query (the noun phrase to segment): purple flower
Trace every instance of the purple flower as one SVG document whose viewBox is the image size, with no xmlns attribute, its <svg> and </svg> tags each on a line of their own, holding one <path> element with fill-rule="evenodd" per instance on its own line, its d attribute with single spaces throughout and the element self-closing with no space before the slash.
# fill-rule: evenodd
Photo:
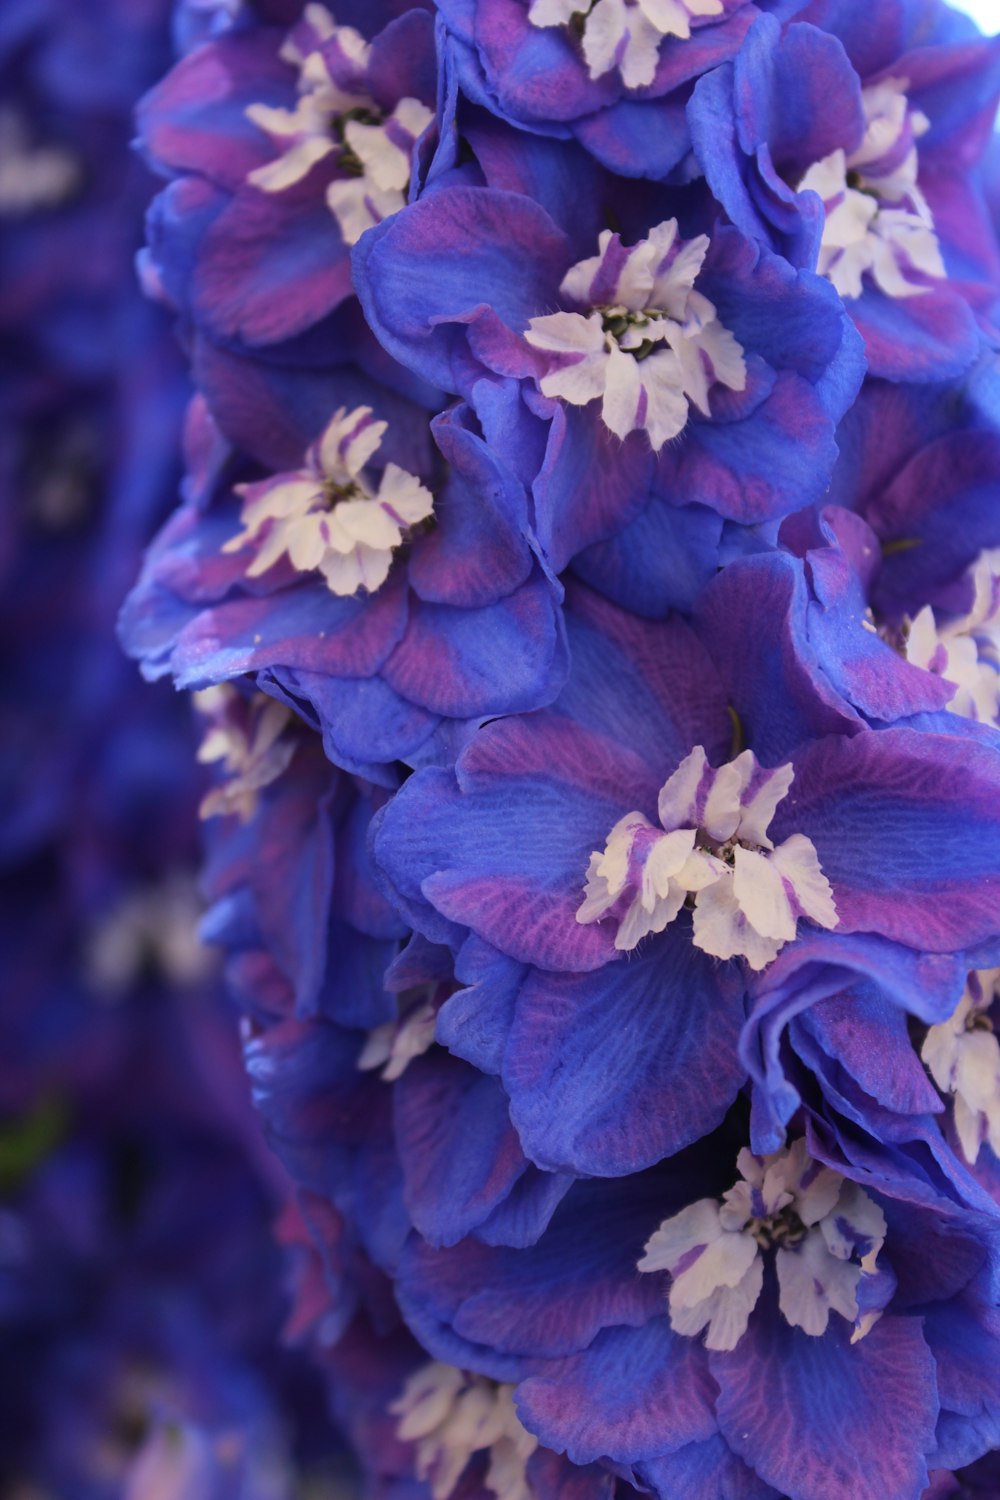
<svg viewBox="0 0 1000 1500">
<path fill-rule="evenodd" d="M 981 347 L 973 310 L 988 314 L 998 270 L 996 243 L 978 184 L 969 171 L 985 148 L 1000 81 L 1000 53 L 992 42 L 941 38 L 931 47 L 922 23 L 913 26 L 912 41 L 887 24 L 876 45 L 850 5 L 812 6 L 825 29 L 798 21 L 783 31 L 770 16 L 756 22 L 740 54 L 698 83 L 688 110 L 695 152 L 712 192 L 738 227 L 788 256 L 793 264 L 817 268 L 839 291 L 864 338 L 870 373 L 898 380 L 944 380 L 967 371 Z"/>
<path fill-rule="evenodd" d="M 737 52 L 749 26 L 761 8 L 744 0 L 599 0 L 574 9 L 567 0 L 493 0 L 477 6 L 466 0 L 446 0 L 442 5 L 445 79 L 466 96 L 522 130 L 578 141 L 613 170 L 628 176 L 663 178 L 680 164 L 689 146 L 683 106 L 693 79 Z"/>
<path fill-rule="evenodd" d="M 576 264 L 567 238 L 540 207 L 520 195 L 444 185 L 368 236 L 354 250 L 355 277 L 367 318 L 386 348 L 423 378 L 464 394 L 486 422 L 498 402 L 497 379 L 522 381 L 520 400 L 505 395 L 505 427 L 517 422 L 545 452 L 531 478 L 537 534 L 554 568 L 561 569 L 577 551 L 621 532 L 654 498 L 671 506 L 691 499 L 743 524 L 771 520 L 820 496 L 834 459 L 833 427 L 855 395 L 862 372 L 859 346 L 833 290 L 723 226 L 684 247 L 669 221 L 631 248 L 614 236 L 602 236 L 598 257 Z M 550 312 L 563 300 L 573 311 Z"/>
</svg>

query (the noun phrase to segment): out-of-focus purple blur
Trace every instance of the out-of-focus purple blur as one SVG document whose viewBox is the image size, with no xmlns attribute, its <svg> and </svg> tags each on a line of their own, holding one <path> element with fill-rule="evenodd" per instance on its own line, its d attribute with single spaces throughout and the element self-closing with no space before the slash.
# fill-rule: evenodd
<svg viewBox="0 0 1000 1500">
<path fill-rule="evenodd" d="M 5 0 L 0 12 L 0 953 L 0 1488 L 4 1500 L 216 1500 L 349 1494 L 319 1385 L 304 1357 L 281 1347 L 288 1312 L 282 1253 L 272 1234 L 287 1188 L 252 1119 L 235 1028 L 212 957 L 194 936 L 198 914 L 196 809 L 200 792 L 187 704 L 167 688 L 149 689 L 122 655 L 113 633 L 117 610 L 138 569 L 142 547 L 176 499 L 185 364 L 168 319 L 141 296 L 133 267 L 154 182 L 131 148 L 133 104 L 169 65 L 173 42 L 169 0 Z"/>
</svg>

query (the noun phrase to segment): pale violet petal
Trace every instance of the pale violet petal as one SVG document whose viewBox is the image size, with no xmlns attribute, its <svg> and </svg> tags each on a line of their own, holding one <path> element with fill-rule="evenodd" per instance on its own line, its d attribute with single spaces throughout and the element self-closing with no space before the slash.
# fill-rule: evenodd
<svg viewBox="0 0 1000 1500">
<path fill-rule="evenodd" d="M 792 834 L 769 855 L 769 863 L 791 887 L 804 915 L 825 930 L 838 927 L 839 919 L 831 885 L 821 868 L 816 850 L 810 839 L 800 834 Z"/>
<path fill-rule="evenodd" d="M 621 76 L 626 88 L 633 89 L 648 87 L 655 79 L 659 58 L 659 49 L 663 34 L 647 18 L 639 8 L 633 6 L 628 16 L 628 32 L 624 53 L 619 64 Z M 598 0 L 599 5 L 607 0 Z M 586 35 L 584 45 L 586 54 Z"/>
<path fill-rule="evenodd" d="M 672 349 L 665 349 L 661 352 L 655 352 L 642 361 L 623 355 L 637 372 L 638 382 L 645 394 L 645 414 L 636 424 L 643 427 L 647 433 L 652 447 L 657 452 L 686 428 L 689 415 L 689 406 L 685 391 L 685 377 L 683 365 Z"/>
<path fill-rule="evenodd" d="M 796 918 L 792 911 L 779 871 L 768 858 L 759 852 L 737 847 L 735 851 L 733 881 L 733 891 L 738 907 L 747 920 L 760 935 L 784 943 L 793 939 L 796 931 Z"/>
<path fill-rule="evenodd" d="M 775 1259 L 779 1290 L 779 1307 L 787 1322 L 814 1337 L 826 1332 L 831 1307 L 853 1323 L 858 1311 L 856 1289 L 862 1273 L 860 1266 L 834 1258 L 829 1252 L 819 1231 L 813 1228 L 795 1249 L 778 1248 Z"/>
<path fill-rule="evenodd" d="M 583 52 L 591 79 L 597 79 L 617 66 L 619 47 L 627 34 L 628 24 L 625 0 L 598 0 L 586 17 L 583 41 Z"/>
<path fill-rule="evenodd" d="M 820 1230 L 829 1251 L 836 1259 L 847 1260 L 857 1252 L 862 1261 L 871 1257 L 872 1265 L 885 1240 L 887 1225 L 883 1211 L 858 1184 L 844 1180 L 840 1185 L 836 1201 L 823 1215 L 817 1215 Z"/>
<path fill-rule="evenodd" d="M 738 832 L 741 839 L 764 848 L 773 847 L 767 833 L 777 807 L 787 794 L 794 780 L 794 768 L 790 763 L 762 773 L 751 752 L 742 752 L 750 757 L 751 774 L 747 779 L 747 785 L 753 778 L 753 773 L 758 772 L 760 778 L 752 796 L 742 804 Z"/>
<path fill-rule="evenodd" d="M 622 352 L 613 342 L 607 353 L 604 369 L 605 386 L 602 407 L 602 417 L 605 424 L 615 435 L 623 439 L 642 425 L 640 415 L 641 388 L 638 363 L 632 356 Z"/>
<path fill-rule="evenodd" d="M 658 798 L 658 816 L 663 827 L 669 831 L 684 827 L 697 828 L 697 800 L 699 788 L 708 765 L 705 749 L 700 745 L 693 748 L 663 785 Z"/>
<path fill-rule="evenodd" d="M 702 1199 L 686 1207 L 663 1222 L 646 1243 L 643 1257 L 637 1265 L 640 1272 L 672 1271 L 677 1264 L 693 1250 L 713 1243 L 721 1234 L 719 1204 L 713 1199 Z"/>
<path fill-rule="evenodd" d="M 759 1254 L 757 1243 L 748 1232 L 722 1232 L 674 1277 L 670 1295 L 671 1309 L 691 1308 L 702 1302 L 720 1287 L 732 1288 L 740 1283 L 750 1266 Z"/>
<path fill-rule="evenodd" d="M 774 959 L 781 947 L 780 943 L 760 935 L 747 923 L 737 904 L 731 880 L 721 879 L 697 894 L 694 912 L 693 941 L 702 951 L 721 959 L 743 956 L 753 970 L 761 970 Z"/>
</svg>

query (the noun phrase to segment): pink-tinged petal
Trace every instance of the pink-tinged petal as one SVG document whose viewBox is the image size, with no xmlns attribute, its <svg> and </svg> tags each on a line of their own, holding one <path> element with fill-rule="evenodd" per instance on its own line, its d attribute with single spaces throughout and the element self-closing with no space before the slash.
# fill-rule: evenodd
<svg viewBox="0 0 1000 1500">
<path fill-rule="evenodd" d="M 531 318 L 558 305 L 558 285 L 572 258 L 569 242 L 541 207 L 519 195 L 478 188 L 452 187 L 431 193 L 363 236 L 353 251 L 354 279 L 367 319 L 385 348 L 402 362 L 445 389 L 462 390 L 462 358 L 467 343 L 464 322 L 481 307 L 490 308 L 514 333 L 522 333 Z"/>
<path fill-rule="evenodd" d="M 396 1084 L 394 1095 L 395 1126 L 404 1180 L 404 1201 L 418 1231 L 433 1245 L 454 1245 L 478 1226 L 509 1194 L 528 1166 L 510 1121 L 506 1099 L 499 1083 L 438 1048 L 411 1062 Z"/>
<path fill-rule="evenodd" d="M 932 953 L 953 951 L 994 937 L 1000 927 L 1000 752 L 991 747 L 941 735 L 894 729 L 820 740 L 793 757 L 795 776 L 792 792 L 777 811 L 771 833 L 777 843 L 794 832 L 810 837 L 833 889 L 841 933 L 872 931 Z"/>
<path fill-rule="evenodd" d="M 922 294 L 903 298 L 886 296 L 876 288 L 867 285 L 861 297 L 846 304 L 864 340 L 869 370 L 873 377 L 899 381 L 942 381 L 963 375 L 978 357 L 983 343 L 973 314 L 967 303 L 950 285 L 932 285 Z"/>
<path fill-rule="evenodd" d="M 138 114 L 139 135 L 145 150 L 155 162 L 172 172 L 193 172 L 234 191 L 244 183 L 249 172 L 273 159 L 274 143 L 245 116 L 247 107 L 255 103 L 283 107 L 294 103 L 294 72 L 278 55 L 283 36 L 279 30 L 259 29 L 231 34 L 196 50 L 182 61 L 140 102 Z"/>
<path fill-rule="evenodd" d="M 269 195 L 248 186 L 240 190 L 204 236 L 194 273 L 194 308 L 201 325 L 214 337 L 223 341 L 238 339 L 249 346 L 271 344 L 296 335 L 322 319 L 352 293 L 350 261 L 335 221 L 326 204 L 319 172 L 311 174 L 284 192 Z"/>
<path fill-rule="evenodd" d="M 468 718 L 532 709 L 553 701 L 561 686 L 566 670 L 560 619 L 551 583 L 537 571 L 533 577 L 506 598 L 478 609 L 435 604 L 411 597 L 407 630 L 384 667 L 384 680 L 409 701 L 449 717 Z"/>
<path fill-rule="evenodd" d="M 550 1171 L 568 1167 L 582 1174 L 619 1175 L 645 1168 L 709 1133 L 724 1117 L 746 1076 L 736 1048 L 744 1016 L 744 988 L 738 970 L 717 966 L 693 946 L 686 919 L 646 943 L 627 960 L 585 976 L 529 972 L 519 991 L 503 1064 L 503 1078 L 511 1100 L 511 1113 L 528 1156 Z"/>
<path fill-rule="evenodd" d="M 566 610 L 573 668 L 559 700 L 560 710 L 612 740 L 620 739 L 647 764 L 659 789 L 696 745 L 702 746 L 713 765 L 728 759 L 733 731 L 725 687 L 708 652 L 687 624 L 676 616 L 661 622 L 649 622 L 612 604 L 577 583 L 568 589 Z"/>
<path fill-rule="evenodd" d="M 622 441 L 607 429 L 596 405 L 582 409 L 559 405 L 554 407 L 546 456 L 533 487 L 539 541 L 555 572 L 560 572 L 579 550 L 614 535 L 639 515 L 651 497 L 655 471 L 655 457 L 644 434 L 636 432 Z"/>
<path fill-rule="evenodd" d="M 416 925 L 433 937 L 424 914 L 427 905 L 448 923 L 467 926 L 507 955 L 555 970 L 588 971 L 617 957 L 612 934 L 599 925 L 584 926 L 575 921 L 591 851 L 602 846 L 608 831 L 638 792 L 655 801 L 654 777 L 635 756 L 547 711 L 527 717 L 498 720 L 479 732 L 457 764 L 456 777 L 427 771 L 412 776 L 384 812 L 375 843 L 376 860 Z"/>
<path fill-rule="evenodd" d="M 306 448 L 325 428 L 333 411 L 342 406 L 370 405 L 378 418 L 388 420 L 389 429 L 379 455 L 413 472 L 428 473 L 431 453 L 426 411 L 353 363 L 339 362 L 334 347 L 330 365 L 270 363 L 226 350 L 201 337 L 194 340 L 193 374 L 223 435 L 273 474 L 300 468 Z M 364 344 L 354 351 L 365 358 Z"/>
<path fill-rule="evenodd" d="M 526 492 L 501 457 L 482 438 L 462 424 L 469 414 L 461 406 L 440 417 L 434 425 L 436 443 L 449 464 L 449 481 L 435 499 L 433 531 L 414 541 L 408 567 L 409 584 L 423 601 L 475 608 L 492 603 L 510 593 L 527 580 L 533 566 L 526 538 L 528 524 Z"/>
<path fill-rule="evenodd" d="M 850 1344 L 851 1326 L 835 1316 L 823 1337 L 813 1337 L 789 1326 L 772 1305 L 758 1307 L 748 1332 L 733 1351 L 711 1355 L 710 1368 L 721 1389 L 716 1407 L 720 1426 L 731 1448 L 765 1480 L 795 1500 L 884 1500 L 891 1496 L 916 1500 L 927 1480 L 926 1454 L 932 1450 L 938 1407 L 934 1362 L 922 1334 L 920 1319 L 884 1317 L 860 1343 Z"/>
<path fill-rule="evenodd" d="M 485 1358 L 516 1355 L 525 1374 L 540 1361 L 575 1354 L 587 1348 L 602 1328 L 640 1328 L 663 1313 L 662 1291 L 654 1277 L 638 1276 L 634 1267 L 659 1215 L 676 1207 L 677 1183 L 666 1171 L 655 1171 L 622 1181 L 574 1183 L 560 1204 L 539 1243 L 521 1250 L 486 1246 L 473 1239 L 446 1250 L 434 1250 L 414 1237 L 405 1253 L 399 1276 L 401 1305 L 409 1323 L 434 1354 L 456 1337 Z"/>
<path fill-rule="evenodd" d="M 265 598 L 234 598 L 198 615 L 179 635 L 172 658 L 178 686 L 197 687 L 255 670 L 280 667 L 300 668 L 332 675 L 366 677 L 378 671 L 404 630 L 406 621 L 406 597 L 403 588 L 390 585 L 371 598 L 334 599 L 323 583 L 309 582 Z"/>
<path fill-rule="evenodd" d="M 666 1317 L 653 1317 L 641 1328 L 606 1328 L 586 1351 L 553 1364 L 520 1384 L 514 1397 L 523 1420 L 546 1446 L 565 1453 L 575 1463 L 587 1463 L 604 1456 L 625 1465 L 656 1457 L 692 1442 L 710 1438 L 717 1431 L 713 1408 L 714 1387 L 704 1351 L 696 1341 L 673 1334 Z"/>
</svg>

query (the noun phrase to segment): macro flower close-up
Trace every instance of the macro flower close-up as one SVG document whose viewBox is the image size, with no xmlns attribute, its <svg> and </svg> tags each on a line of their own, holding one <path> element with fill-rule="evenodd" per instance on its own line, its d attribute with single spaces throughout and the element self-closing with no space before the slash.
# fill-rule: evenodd
<svg viewBox="0 0 1000 1500">
<path fill-rule="evenodd" d="M 0 1500 L 1000 1500 L 1000 0 L 51 0 L 0 4 L 0 650 L 5 730 L 0 762 Z"/>
</svg>

